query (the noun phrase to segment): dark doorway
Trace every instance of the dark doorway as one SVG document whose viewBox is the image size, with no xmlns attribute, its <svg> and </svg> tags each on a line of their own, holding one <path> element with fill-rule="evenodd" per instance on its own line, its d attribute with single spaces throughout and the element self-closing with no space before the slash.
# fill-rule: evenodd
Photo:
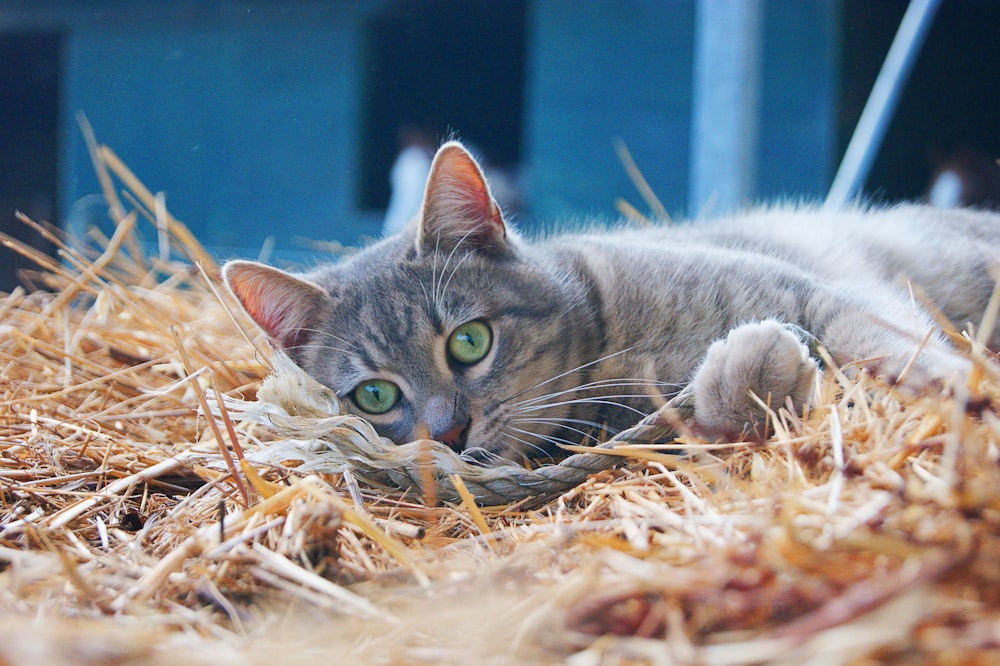
<svg viewBox="0 0 1000 666">
<path fill-rule="evenodd" d="M 482 2 L 474 0 L 422 0 L 389 2 L 369 23 L 366 30 L 366 55 L 364 59 L 361 153 L 359 161 L 361 168 L 359 207 L 369 209 L 384 209 L 389 198 L 388 174 L 398 149 L 397 136 L 403 126 L 418 126 L 441 141 L 454 132 L 460 138 L 475 145 L 495 165 L 508 168 L 520 160 L 525 58 L 526 1 Z"/>
<path fill-rule="evenodd" d="M 0 34 L 0 160 L 0 230 L 46 252 L 53 249 L 36 233 L 15 218 L 15 211 L 22 211 L 36 221 L 58 221 L 57 200 L 58 164 L 58 123 L 60 36 L 54 33 L 19 32 Z M 33 263 L 5 247 L 0 247 L 0 291 L 8 292 L 18 284 L 17 272 L 23 267 L 34 267 Z"/>
</svg>

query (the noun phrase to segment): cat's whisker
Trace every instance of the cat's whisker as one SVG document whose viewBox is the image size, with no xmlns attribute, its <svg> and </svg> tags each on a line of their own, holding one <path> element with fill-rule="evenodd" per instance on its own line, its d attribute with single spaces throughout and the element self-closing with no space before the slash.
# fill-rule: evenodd
<svg viewBox="0 0 1000 666">
<path fill-rule="evenodd" d="M 356 350 L 360 349 L 356 342 L 322 329 L 318 328 L 305 327 L 300 330 L 329 338 L 347 345 L 348 349 Z"/>
<path fill-rule="evenodd" d="M 634 387 L 643 387 L 651 389 L 673 388 L 680 389 L 681 385 L 664 382 L 638 379 L 608 379 L 592 382 L 517 402 L 511 405 L 516 408 L 531 405 L 568 394 L 599 389 Z M 663 395 L 658 390 L 656 394 Z M 646 397 L 651 395 L 647 392 Z"/>
<path fill-rule="evenodd" d="M 508 429 L 539 439 L 548 444 L 560 445 L 558 444 L 574 445 L 578 444 L 578 442 L 554 436 L 537 433 L 525 430 L 512 426 L 507 426 Z M 549 455 L 549 451 L 542 447 L 527 442 L 520 438 L 515 439 L 544 455 Z"/>
<path fill-rule="evenodd" d="M 614 378 L 597 380 L 583 384 L 576 385 L 570 388 L 559 391 L 549 395 L 566 393 L 570 392 L 621 386 L 653 386 L 660 387 L 675 386 L 677 385 L 664 382 L 635 378 Z M 531 398 L 520 402 L 517 404 L 526 404 L 539 398 Z"/>
<path fill-rule="evenodd" d="M 437 287 L 441 287 L 444 280 L 444 275 L 456 253 L 459 249 L 466 241 L 472 231 L 468 231 L 458 239 L 445 259 L 444 263 L 441 268 Z M 445 290 L 441 289 L 439 294 L 443 296 Z"/>
<path fill-rule="evenodd" d="M 294 345 L 283 348 L 285 352 L 293 356 L 297 352 L 312 349 L 328 349 L 337 353 L 347 355 L 352 354 L 351 350 L 346 350 L 341 348 L 324 345 L 302 344 L 304 345 Z"/>
<path fill-rule="evenodd" d="M 300 350 L 313 349 L 320 349 L 333 351 L 342 354 L 348 355 L 356 352 L 356 348 L 345 348 L 332 345 L 323 345 L 308 343 L 309 344 L 296 345 L 292 345 L 284 348 L 285 351 L 292 352 Z"/>
<path fill-rule="evenodd" d="M 502 399 L 498 402 L 506 403 L 534 390 L 575 373 L 580 372 L 612 358 L 633 351 L 634 347 L 629 347 L 609 354 L 571 369 L 559 374 L 537 383 Z"/>
<path fill-rule="evenodd" d="M 530 426 L 549 426 L 557 431 L 572 432 L 581 436 L 581 440 L 599 442 L 599 437 L 576 426 L 584 426 L 601 431 L 607 429 L 596 421 L 571 417 L 572 412 L 555 416 L 545 416 L 546 412 L 561 408 L 584 405 L 613 408 L 634 414 L 637 419 L 645 416 L 645 412 L 623 401 L 634 399 L 649 399 L 653 392 L 662 396 L 666 388 L 679 388 L 677 384 L 636 378 L 598 380 L 545 395 L 532 398 L 510 405 L 512 422 Z M 537 436 L 550 444 L 558 442 L 548 438 L 555 436 L 538 434 Z M 629 388 L 641 390 L 629 392 Z M 605 395 L 600 391 L 609 391 Z"/>
<path fill-rule="evenodd" d="M 612 406 L 630 411 L 642 417 L 647 416 L 644 412 L 622 402 L 615 402 L 619 399 L 649 398 L 648 394 L 619 394 L 604 396 L 588 397 L 571 400 L 532 406 L 524 409 L 517 410 L 517 413 L 523 414 L 557 407 L 582 404 Z"/>
<path fill-rule="evenodd" d="M 425 284 L 421 281 L 419 285 L 423 294 L 425 302 L 427 306 L 428 311 L 432 310 L 434 306 L 431 298 L 428 292 Z"/>
<path fill-rule="evenodd" d="M 550 452 L 543 447 L 528 440 L 505 432 L 500 435 L 505 438 L 513 441 L 523 446 L 523 448 L 515 446 L 509 446 L 510 450 L 522 455 L 526 453 L 530 449 L 543 456 L 549 456 Z M 505 430 L 509 429 L 514 430 L 530 437 L 542 440 L 543 442 L 552 443 L 547 436 L 542 435 L 511 426 L 507 426 Z"/>
<path fill-rule="evenodd" d="M 536 423 L 558 425 L 562 425 L 566 423 L 572 423 L 599 429 L 606 427 L 601 423 L 584 419 L 564 418 L 532 417 L 530 418 L 520 418 L 512 419 L 512 422 L 529 423 Z"/>
<path fill-rule="evenodd" d="M 452 270 L 447 280 L 444 284 L 441 291 L 441 300 L 443 301 L 447 293 L 449 287 L 455 275 L 464 262 L 474 254 L 470 251 L 465 253 Z M 449 257 L 450 262 L 451 257 Z M 446 266 L 447 268 L 447 261 Z"/>
<path fill-rule="evenodd" d="M 505 432 L 500 432 L 499 437 L 504 440 L 503 445 L 505 448 L 513 451 L 519 451 L 519 445 L 530 448 L 530 443 L 523 439 Z M 514 442 L 512 444 L 508 442 Z"/>
<path fill-rule="evenodd" d="M 439 254 L 440 244 L 440 236 L 435 249 L 435 255 L 432 267 L 432 279 L 433 301 L 434 309 L 439 312 L 443 309 L 443 301 L 452 278 L 460 265 L 473 253 L 467 252 L 452 271 L 447 281 L 444 280 L 444 275 L 456 253 L 471 235 L 472 231 L 470 230 L 463 235 L 454 245 L 445 260 L 439 271 L 437 265 L 437 258 Z"/>
<path fill-rule="evenodd" d="M 570 423 L 575 423 L 588 426 L 599 431 L 609 430 L 602 425 L 595 422 L 576 419 L 513 419 L 511 423 L 533 423 L 556 426 L 560 429 L 576 433 L 580 435 L 583 440 L 592 440 L 596 443 L 603 441 L 598 437 L 591 432 L 565 424 Z"/>
<path fill-rule="evenodd" d="M 440 304 L 438 300 L 438 288 L 437 284 L 438 274 L 438 258 L 440 255 L 440 246 L 441 238 L 439 234 L 436 240 L 431 269 L 431 290 L 433 301 L 432 309 L 438 312 Z"/>
<path fill-rule="evenodd" d="M 477 464 L 487 466 L 508 462 L 503 456 L 497 453 L 481 447 L 474 448 L 463 450 L 460 456 L 463 460 Z M 513 448 L 505 443 L 505 448 Z"/>
</svg>

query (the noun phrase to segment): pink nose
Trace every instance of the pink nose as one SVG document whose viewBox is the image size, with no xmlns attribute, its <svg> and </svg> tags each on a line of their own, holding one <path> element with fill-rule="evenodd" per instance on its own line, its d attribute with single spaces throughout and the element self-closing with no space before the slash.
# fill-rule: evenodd
<svg viewBox="0 0 1000 666">
<path fill-rule="evenodd" d="M 436 434 L 434 438 L 450 447 L 454 451 L 459 452 L 464 449 L 466 431 L 468 427 L 468 422 L 457 425 L 444 433 Z"/>
</svg>

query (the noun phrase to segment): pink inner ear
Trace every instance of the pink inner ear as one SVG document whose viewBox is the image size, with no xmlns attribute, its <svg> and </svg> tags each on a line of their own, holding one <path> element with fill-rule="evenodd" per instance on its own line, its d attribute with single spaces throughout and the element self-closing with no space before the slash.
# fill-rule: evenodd
<svg viewBox="0 0 1000 666">
<path fill-rule="evenodd" d="M 273 268 L 251 263 L 235 262 L 225 266 L 224 275 L 226 282 L 250 316 L 284 349 L 294 348 L 303 342 L 309 323 L 325 294 L 319 287 Z"/>
<path fill-rule="evenodd" d="M 421 232 L 422 239 L 426 242 L 435 243 L 442 240 L 447 246 L 459 242 L 471 242 L 477 249 L 502 249 L 506 235 L 506 229 L 499 209 L 493 199 L 481 170 L 475 160 L 460 144 L 452 142 L 444 145 L 435 157 L 425 194 Z"/>
<path fill-rule="evenodd" d="M 497 208 L 493 200 L 483 175 L 479 167 L 472 157 L 463 149 L 449 149 L 442 154 L 441 177 L 443 181 L 453 181 L 447 184 L 441 183 L 445 187 L 452 185 L 455 189 L 455 193 L 467 199 L 464 205 L 467 210 L 479 218 L 491 220 L 495 223 L 502 224 Z"/>
</svg>

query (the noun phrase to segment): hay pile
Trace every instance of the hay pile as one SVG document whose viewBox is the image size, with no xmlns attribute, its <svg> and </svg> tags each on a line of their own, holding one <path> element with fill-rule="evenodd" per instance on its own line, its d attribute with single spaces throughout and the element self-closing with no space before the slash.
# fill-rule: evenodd
<svg viewBox="0 0 1000 666">
<path fill-rule="evenodd" d="M 961 395 L 906 396 L 866 379 L 826 376 L 818 405 L 804 416 L 777 416 L 775 437 L 764 446 L 710 446 L 682 436 L 687 458 L 656 447 L 633 447 L 630 462 L 550 499 L 479 508 L 470 498 L 435 505 L 425 493 L 378 486 L 351 473 L 305 472 L 293 462 L 250 462 L 283 437 L 280 426 L 240 418 L 226 406 L 254 400 L 272 359 L 258 332 L 219 297 L 216 266 L 184 229 L 105 147 L 92 145 L 119 230 L 94 253 L 64 245 L 59 262 L 40 257 L 34 290 L 19 289 L 0 300 L 0 610 L 0 660 L 4 663 L 405 663 L 740 664 L 763 663 L 925 663 L 988 662 L 1000 658 L 1000 423 L 994 411 L 1000 399 L 997 365 L 984 356 Z M 135 236 L 138 226 L 160 237 L 160 257 L 144 259 Z M 343 421 L 346 437 L 367 437 L 364 425 Z M 115 195 L 115 177 L 126 187 L 125 205 Z"/>
</svg>

